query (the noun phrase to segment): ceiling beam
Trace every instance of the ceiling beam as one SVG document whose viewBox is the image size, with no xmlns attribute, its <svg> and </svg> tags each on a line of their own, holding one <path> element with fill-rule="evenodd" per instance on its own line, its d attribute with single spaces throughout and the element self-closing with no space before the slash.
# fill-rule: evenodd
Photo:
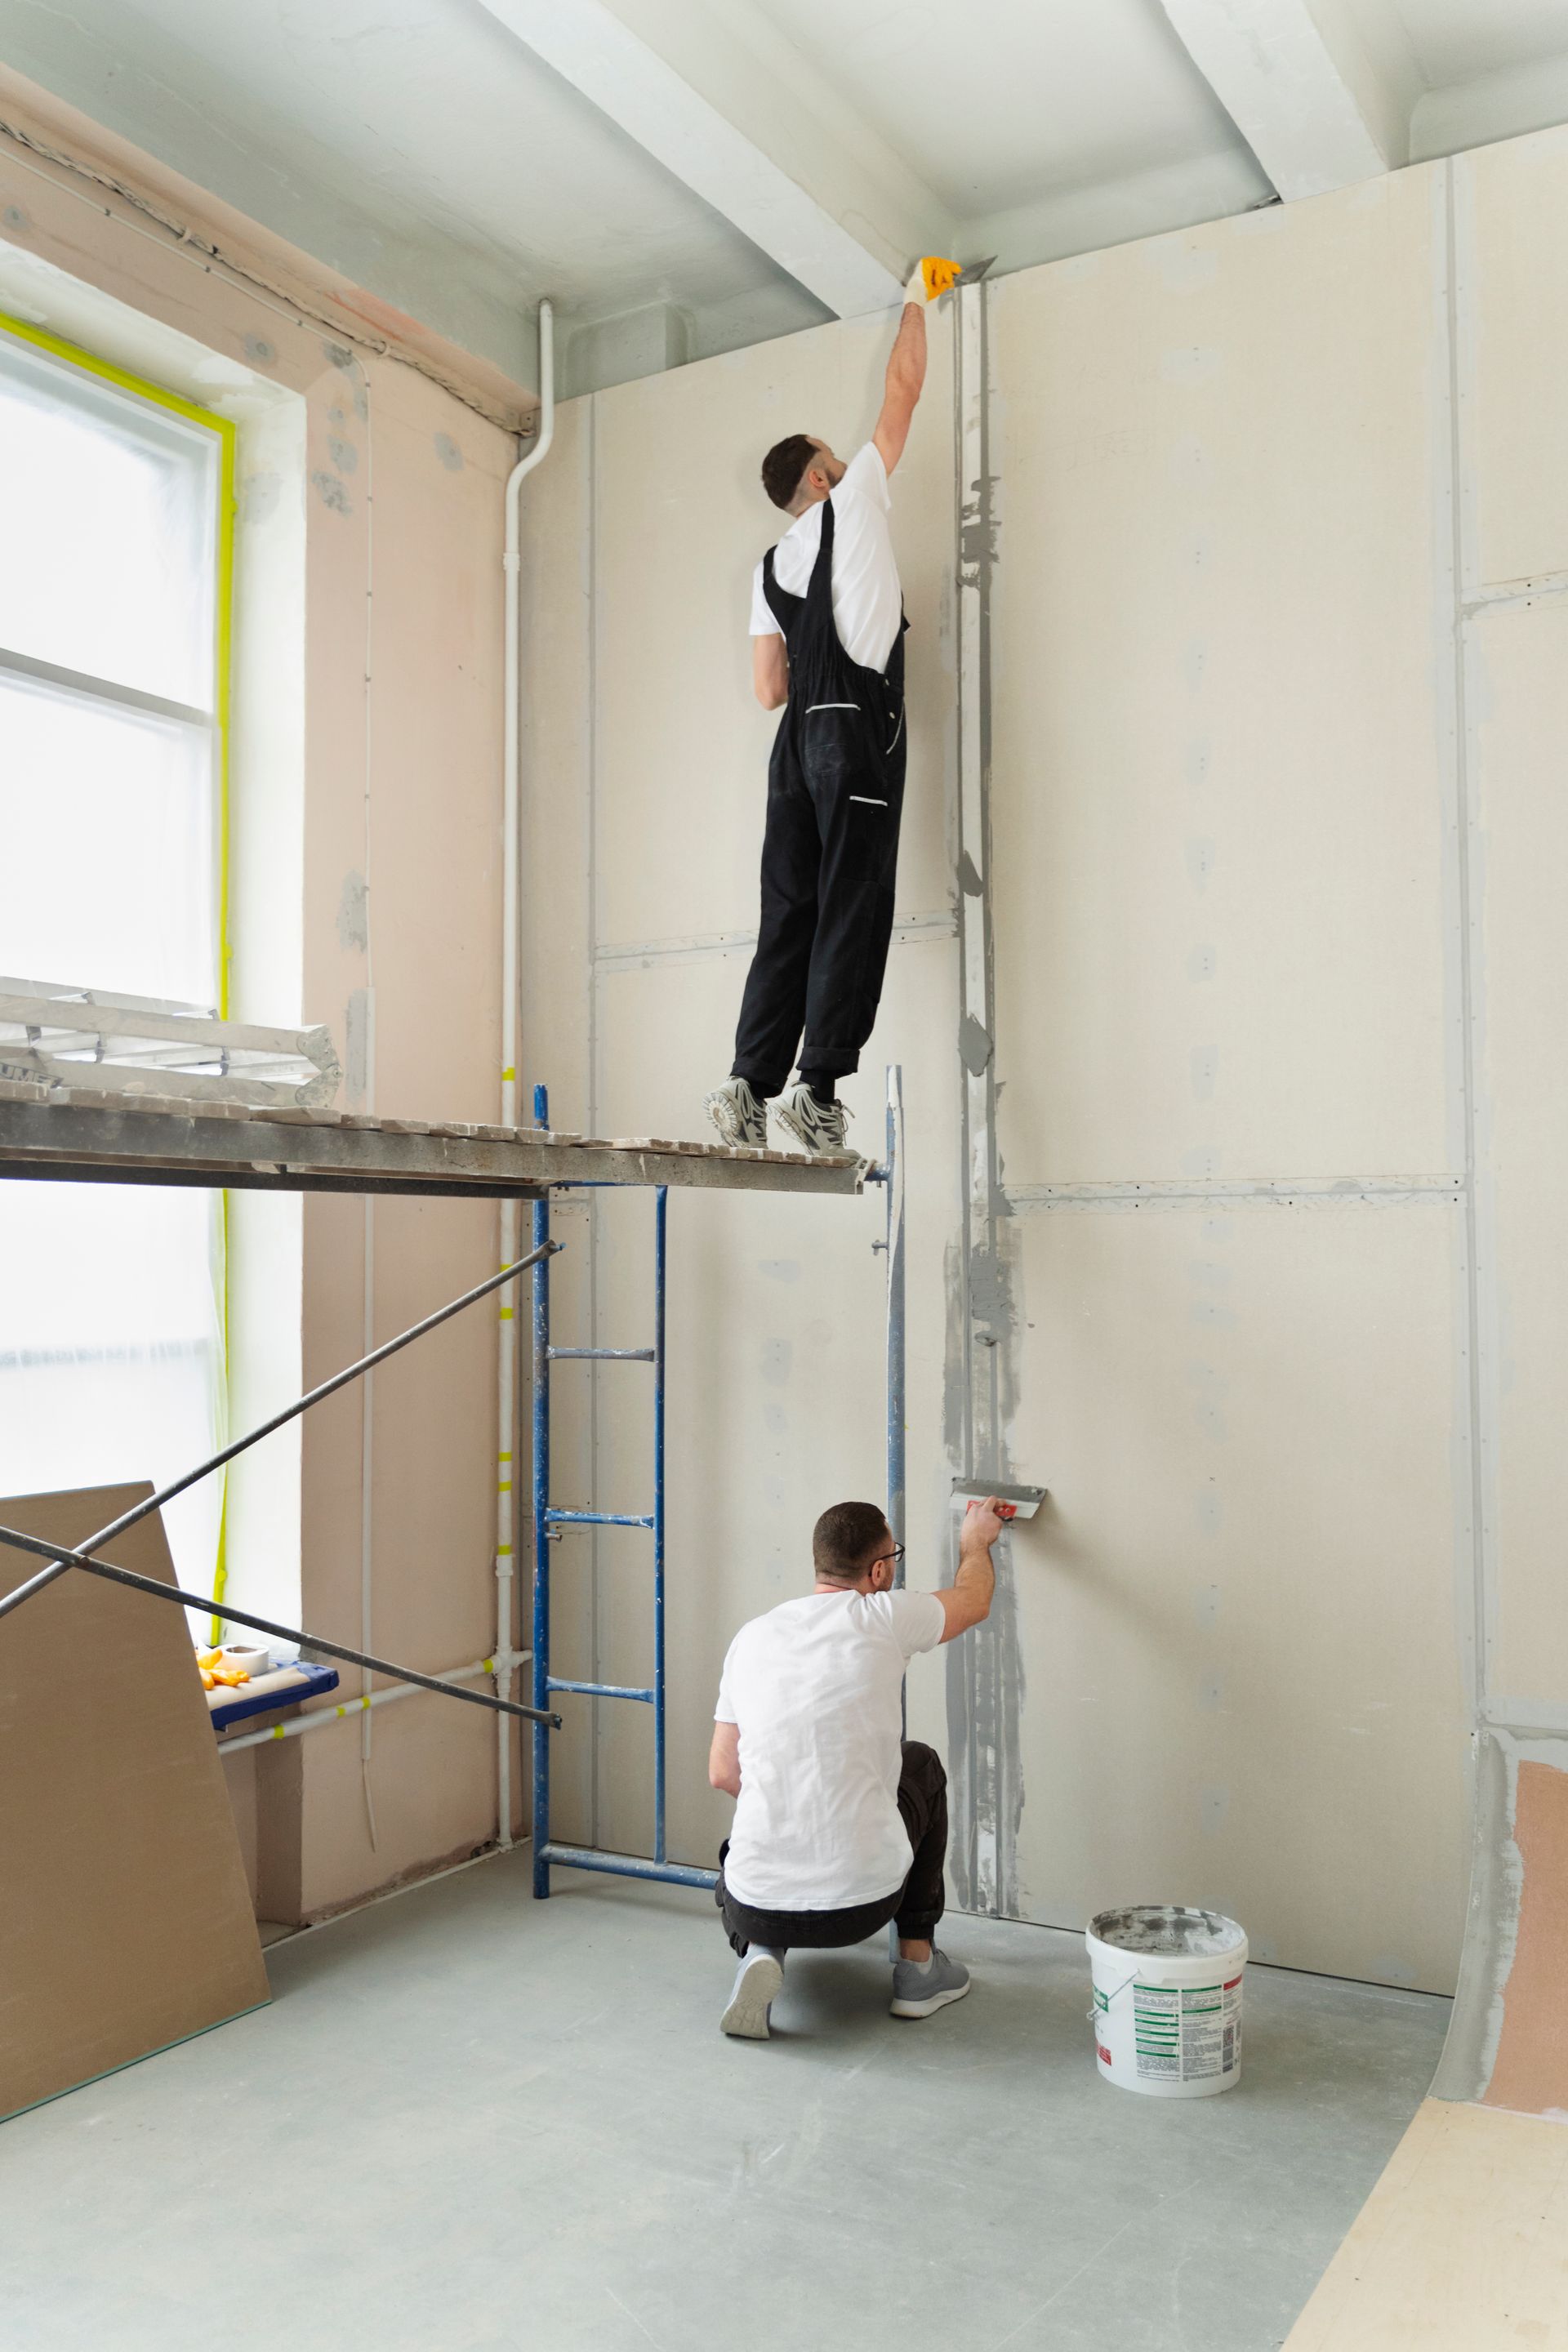
<svg viewBox="0 0 1568 2352">
<path fill-rule="evenodd" d="M 711 7 L 695 0 L 481 0 L 491 15 L 654 157 L 839 317 L 882 310 L 898 302 L 910 262 L 922 251 L 948 249 L 952 216 L 898 155 L 837 98 L 830 84 L 745 0 Z"/>
<path fill-rule="evenodd" d="M 1288 202 L 1329 192 L 1383 173 L 1403 160 L 1396 118 L 1346 10 L 1330 0 L 1161 0 L 1178 36 L 1282 198 Z"/>
</svg>

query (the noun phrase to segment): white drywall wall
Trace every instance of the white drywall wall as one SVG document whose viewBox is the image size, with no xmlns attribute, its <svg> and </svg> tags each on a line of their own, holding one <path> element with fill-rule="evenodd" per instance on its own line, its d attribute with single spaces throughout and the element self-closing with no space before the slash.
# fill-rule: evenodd
<svg viewBox="0 0 1568 2352">
<path fill-rule="evenodd" d="M 1568 141 L 1552 133 L 1278 211 L 1013 277 L 988 294 L 993 510 L 990 818 L 1001 1181 L 991 1326 L 1012 1472 L 1050 1484 L 1047 1509 L 1011 1540 L 1012 1621 L 994 1634 L 1016 1818 L 972 1818 L 973 1679 L 916 1668 L 911 1719 L 946 1746 L 957 1789 L 954 1888 L 1064 1927 L 1110 1902 L 1174 1896 L 1235 1911 L 1262 1958 L 1407 1985 L 1450 1989 L 1463 1926 L 1475 1708 L 1568 1720 L 1557 1549 L 1565 1393 L 1554 1221 L 1563 971 L 1556 908 L 1568 503 L 1551 425 Z M 769 730 L 746 700 L 745 576 L 770 523 L 747 478 L 763 446 L 799 425 L 847 441 L 868 421 L 884 331 L 860 321 L 599 396 L 576 407 L 527 559 L 553 614 L 530 655 L 536 751 L 536 876 L 529 1063 L 569 1072 L 571 1124 L 626 1132 L 694 1131 L 702 1087 L 722 1070 L 747 951 Z M 671 1224 L 671 1811 L 676 1851 L 709 1860 L 727 1811 L 701 1785 L 717 1664 L 736 1622 L 804 1583 L 810 1518 L 840 1493 L 880 1491 L 880 1318 L 869 1206 L 688 1200 Z M 910 1578 L 939 1580 L 951 1536 L 942 1492 L 962 1433 L 963 1314 L 952 1264 L 963 1206 L 954 942 L 953 501 L 944 322 L 896 528 L 910 588 L 913 767 L 899 908 L 930 921 L 895 954 L 861 1106 L 897 1052 L 911 1099 Z M 603 1709 L 593 1834 L 611 1845 L 646 1842 L 646 1726 Z M 600 1214 L 596 1337 L 635 1344 L 647 1289 L 633 1202 Z M 597 1670 L 640 1675 L 646 1583 L 631 1550 L 600 1551 Z M 638 1501 L 647 1439 L 620 1371 L 600 1376 L 600 1504 Z"/>
</svg>

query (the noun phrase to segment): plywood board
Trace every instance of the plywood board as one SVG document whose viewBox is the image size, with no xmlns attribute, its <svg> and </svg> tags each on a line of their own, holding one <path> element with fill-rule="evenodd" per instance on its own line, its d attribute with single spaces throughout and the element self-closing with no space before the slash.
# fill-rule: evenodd
<svg viewBox="0 0 1568 2352">
<path fill-rule="evenodd" d="M 1394 2347 L 1437 2352 L 1568 2352 L 1568 2130 L 1560 2124 L 1428 2099 L 1423 2105 L 1289 2336 L 1284 2352 L 1394 2352 Z"/>
<path fill-rule="evenodd" d="M 994 585 L 992 794 L 1002 1137 L 1008 1182 L 1436 1171 L 1454 1164 L 1446 1092 L 1439 633 L 1447 628 L 1432 479 L 1446 446 L 1434 282 L 1440 188 L 1419 170 L 1337 195 L 1010 277 L 991 295 L 999 535 Z"/>
<path fill-rule="evenodd" d="M 1109 1904 L 1172 1900 L 1209 1905 L 1241 1919 L 1260 1959 L 1444 1992 L 1452 1989 L 1465 1912 L 1469 1804 L 1451 1472 L 1458 1211 L 1441 1203 L 1416 1208 L 1058 1213 L 1020 1219 L 1020 1391 L 1010 1431 L 1014 1461 L 1050 1485 L 1048 1507 L 1011 1538 L 1026 1689 L 1017 1732 L 1024 1800 L 1018 1857 L 1026 1915 L 1072 1927 Z"/>
<path fill-rule="evenodd" d="M 183 1611 L 73 1570 L 0 1622 L 0 1878 L 9 1892 L 0 1913 L 0 2115 L 42 2101 L 265 2002 L 269 1997 L 236 1828 Z M 143 1484 L 0 1501 L 0 1522 L 58 1541 L 79 1544 L 152 1491 Z M 174 1582 L 162 1522 L 156 1514 L 115 1540 L 109 1556 L 118 1564 Z M 0 1590 L 9 1591 L 41 1564 L 14 1550 L 0 1550 Z"/>
<path fill-rule="evenodd" d="M 1568 2011 L 1564 2003 L 1564 1957 L 1568 1952 L 1568 1771 L 1528 1757 L 1518 1763 L 1512 1835 L 1519 1860 L 1518 1910 L 1511 1964 L 1501 1994 L 1501 2021 L 1495 2061 L 1484 2097 L 1487 2105 L 1568 2121 Z"/>
</svg>

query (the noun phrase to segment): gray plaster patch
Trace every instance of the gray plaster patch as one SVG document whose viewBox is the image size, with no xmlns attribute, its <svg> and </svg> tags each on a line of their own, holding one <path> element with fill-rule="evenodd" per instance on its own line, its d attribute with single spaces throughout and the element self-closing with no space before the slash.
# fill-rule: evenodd
<svg viewBox="0 0 1568 2352">
<path fill-rule="evenodd" d="M 1195 890 L 1201 894 L 1206 887 L 1214 871 L 1215 863 L 1215 847 L 1212 839 L 1205 837 L 1189 837 L 1184 845 L 1184 857 L 1189 877 Z"/>
<path fill-rule="evenodd" d="M 984 1073 L 992 1059 L 993 1042 L 982 1024 L 971 1013 L 965 1013 L 961 1025 L 959 1043 L 961 1059 L 964 1067 L 972 1076 L 978 1076 Z"/>
<path fill-rule="evenodd" d="M 352 373 L 357 365 L 356 357 L 352 348 L 324 339 L 322 347 L 325 357 L 333 367 L 345 373 Z"/>
<path fill-rule="evenodd" d="M 362 1109 L 368 1091 L 370 1032 L 370 1003 L 368 991 L 360 988 L 352 992 L 345 1009 L 344 1087 L 346 1107 L 351 1109 Z"/>
<path fill-rule="evenodd" d="M 969 852 L 965 850 L 961 856 L 958 867 L 958 876 L 961 888 L 965 896 L 977 897 L 983 896 L 984 883 Z"/>
<path fill-rule="evenodd" d="M 368 946 L 368 889 L 363 877 L 357 871 L 350 871 L 342 882 L 337 918 L 337 929 L 340 941 L 345 949 L 364 951 Z"/>
<path fill-rule="evenodd" d="M 1220 352 L 1213 347 L 1194 345 L 1173 348 L 1163 353 L 1160 363 L 1160 375 L 1165 383 L 1185 385 L 1196 384 L 1209 380 L 1218 372 L 1222 363 Z"/>
<path fill-rule="evenodd" d="M 800 1280 L 801 1265 L 799 1260 L 791 1258 L 759 1261 L 759 1271 L 768 1278 L 781 1283 L 793 1284 Z"/>
<path fill-rule="evenodd" d="M 438 431 L 434 437 L 434 448 L 438 460 L 447 470 L 455 473 L 463 471 L 465 462 L 461 449 L 447 433 Z"/>
<path fill-rule="evenodd" d="M 266 522 L 279 509 L 282 490 L 281 476 L 274 470 L 264 470 L 245 477 L 241 491 L 241 520 L 246 527 L 254 528 Z"/>
<path fill-rule="evenodd" d="M 335 513 L 345 517 L 353 513 L 353 503 L 346 487 L 337 475 L 317 470 L 310 475 L 311 485 L 323 504 Z"/>
<path fill-rule="evenodd" d="M 760 1366 L 763 1380 L 769 1385 L 778 1387 L 787 1385 L 790 1380 L 793 1363 L 793 1344 L 787 1339 L 774 1338 L 763 1341 Z"/>
<path fill-rule="evenodd" d="M 959 541 L 959 560 L 961 570 L 973 578 L 991 570 L 999 554 L 999 520 L 994 499 L 997 478 L 991 476 L 974 481 L 971 495 L 964 502 L 960 520 Z"/>
<path fill-rule="evenodd" d="M 30 231 L 31 226 L 30 220 L 21 207 L 12 205 L 6 206 L 1 217 L 6 229 L 16 232 Z"/>
<path fill-rule="evenodd" d="M 1145 266 L 1154 271 L 1166 289 L 1174 292 L 1194 292 L 1212 283 L 1218 275 L 1219 262 L 1217 251 L 1213 248 L 1186 246 L 1166 239 L 1155 239 L 1145 251 Z"/>
<path fill-rule="evenodd" d="M 328 448 L 332 463 L 342 475 L 352 475 L 358 469 L 359 453 L 354 445 L 343 438 L 333 436 L 329 439 Z"/>
<path fill-rule="evenodd" d="M 1212 943 L 1203 943 L 1194 947 L 1185 961 L 1188 979 L 1194 983 L 1203 983 L 1213 980 L 1217 967 L 1217 950 Z"/>
<path fill-rule="evenodd" d="M 275 346 L 264 337 L 252 333 L 245 336 L 243 348 L 247 361 L 257 366 L 270 366 L 276 363 L 278 355 Z"/>
<path fill-rule="evenodd" d="M 1200 1103 L 1213 1100 L 1217 1070 L 1217 1049 L 1211 1045 L 1199 1045 L 1193 1049 L 1191 1056 L 1191 1077 L 1194 1098 Z"/>
</svg>

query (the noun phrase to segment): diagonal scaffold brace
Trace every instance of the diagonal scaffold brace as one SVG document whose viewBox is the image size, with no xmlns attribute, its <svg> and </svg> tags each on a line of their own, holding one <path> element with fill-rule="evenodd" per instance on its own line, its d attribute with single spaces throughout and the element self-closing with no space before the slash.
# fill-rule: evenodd
<svg viewBox="0 0 1568 2352">
<path fill-rule="evenodd" d="M 42 1556 L 49 1565 L 0 1598 L 0 1619 L 74 1567 L 184 1606 L 211 1612 L 234 1623 L 290 1640 L 339 1659 L 508 1715 L 559 1729 L 561 1717 L 440 1680 L 297 1629 L 243 1612 L 224 1599 L 194 1594 L 91 1557 L 105 1545 L 215 1471 L 409 1344 L 513 1279 L 563 1246 L 551 1239 L 339 1372 L 148 1497 L 73 1549 L 0 1528 L 0 1545 Z"/>
</svg>

